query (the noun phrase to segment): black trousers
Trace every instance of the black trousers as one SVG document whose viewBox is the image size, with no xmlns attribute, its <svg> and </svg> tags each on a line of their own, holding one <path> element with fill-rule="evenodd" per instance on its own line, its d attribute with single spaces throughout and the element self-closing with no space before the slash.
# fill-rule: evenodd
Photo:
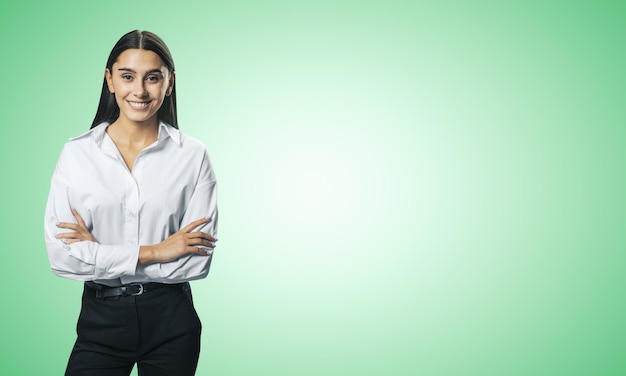
<svg viewBox="0 0 626 376">
<path fill-rule="evenodd" d="M 139 376 L 190 376 L 195 374 L 200 348 L 201 324 L 193 304 L 189 283 L 170 286 L 136 296 L 96 298 L 95 290 L 85 285 L 82 300 L 82 307 L 77 326 L 78 337 L 70 356 L 66 371 L 66 376 L 128 376 L 136 363 Z"/>
</svg>

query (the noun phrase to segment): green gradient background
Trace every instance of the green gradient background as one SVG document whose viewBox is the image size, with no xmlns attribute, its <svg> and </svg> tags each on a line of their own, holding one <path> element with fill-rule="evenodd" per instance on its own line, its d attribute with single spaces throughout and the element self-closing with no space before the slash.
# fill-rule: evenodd
<svg viewBox="0 0 626 376">
<path fill-rule="evenodd" d="M 436 2 L 360 1 L 262 2 L 66 1 L 62 3 L 14 1 L 1 5 L 0 20 L 2 56 L 0 63 L 2 196 L 2 306 L 0 362 L 3 375 L 62 375 L 73 340 L 82 284 L 54 276 L 49 269 L 42 233 L 43 212 L 53 168 L 64 141 L 87 130 L 95 112 L 106 58 L 117 38 L 135 28 L 153 30 L 168 42 L 177 64 L 180 128 L 208 144 L 220 185 L 220 241 L 209 278 L 192 284 L 204 330 L 199 375 L 626 375 L 625 233 L 626 7 L 616 2 Z"/>
</svg>

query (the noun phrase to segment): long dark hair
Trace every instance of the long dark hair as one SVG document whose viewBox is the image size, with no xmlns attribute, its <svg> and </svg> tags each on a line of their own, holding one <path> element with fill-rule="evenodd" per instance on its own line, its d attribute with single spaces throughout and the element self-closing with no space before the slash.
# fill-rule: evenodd
<svg viewBox="0 0 626 376">
<path fill-rule="evenodd" d="M 167 67 L 171 73 L 174 72 L 174 63 L 170 51 L 162 39 L 155 34 L 147 31 L 134 30 L 122 36 L 113 48 L 108 58 L 106 67 L 112 72 L 112 66 L 122 52 L 128 49 L 140 49 L 152 51 L 156 53 Z M 105 76 L 103 83 L 100 99 L 96 115 L 91 126 L 93 128 L 103 122 L 107 122 L 111 123 L 119 117 L 119 107 L 116 102 L 114 94 L 109 91 Z M 157 113 L 159 120 L 166 122 L 176 128 L 178 128 L 176 107 L 176 88 L 175 81 L 170 95 L 165 97 L 162 105 Z"/>
</svg>

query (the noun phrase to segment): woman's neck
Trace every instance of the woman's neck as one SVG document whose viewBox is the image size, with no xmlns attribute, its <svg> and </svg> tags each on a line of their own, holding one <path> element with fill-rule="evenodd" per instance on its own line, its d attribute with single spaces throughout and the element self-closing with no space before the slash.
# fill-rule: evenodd
<svg viewBox="0 0 626 376">
<path fill-rule="evenodd" d="M 158 118 L 147 122 L 138 123 L 117 118 L 118 119 L 107 128 L 107 132 L 116 142 L 137 147 L 144 147 L 151 144 L 157 140 L 158 136 Z"/>
</svg>

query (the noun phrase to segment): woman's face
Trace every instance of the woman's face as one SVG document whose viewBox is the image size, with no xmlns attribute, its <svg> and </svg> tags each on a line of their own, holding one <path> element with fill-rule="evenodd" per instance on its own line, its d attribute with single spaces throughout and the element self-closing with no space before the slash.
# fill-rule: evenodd
<svg viewBox="0 0 626 376">
<path fill-rule="evenodd" d="M 173 87 L 175 75 L 169 71 L 157 54 L 152 51 L 139 49 L 129 49 L 122 52 L 112 66 L 111 72 L 107 67 L 106 76 L 109 89 L 115 95 L 116 101 L 120 109 L 120 116 L 118 120 L 142 123 L 156 120 L 156 115 L 166 95 L 170 95 Z"/>
</svg>

